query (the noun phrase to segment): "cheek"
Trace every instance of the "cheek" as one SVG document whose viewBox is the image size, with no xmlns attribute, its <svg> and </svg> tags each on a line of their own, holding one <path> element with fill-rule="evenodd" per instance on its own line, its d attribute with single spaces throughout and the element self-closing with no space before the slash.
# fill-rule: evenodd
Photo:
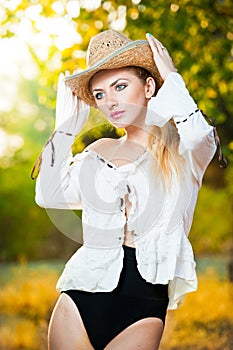
<svg viewBox="0 0 233 350">
<path fill-rule="evenodd" d="M 107 109 L 105 104 L 102 104 L 97 102 L 96 105 L 97 109 L 103 113 L 106 114 L 106 111 Z"/>
<path fill-rule="evenodd" d="M 136 86 L 135 88 L 128 97 L 128 101 L 136 105 L 146 106 L 146 98 L 144 89 L 141 85 L 137 88 Z"/>
<path fill-rule="evenodd" d="M 131 107 L 132 107 L 134 111 L 141 110 L 141 108 L 143 108 L 147 106 L 147 101 L 143 95 L 141 94 L 142 95 L 138 95 L 136 99 L 135 97 L 134 99 L 130 101 Z"/>
</svg>

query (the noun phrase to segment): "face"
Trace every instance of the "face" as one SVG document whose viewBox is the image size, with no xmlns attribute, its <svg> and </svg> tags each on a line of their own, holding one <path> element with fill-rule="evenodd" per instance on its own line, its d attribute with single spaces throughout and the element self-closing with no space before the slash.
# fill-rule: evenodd
<svg viewBox="0 0 233 350">
<path fill-rule="evenodd" d="M 97 106 L 105 115 L 112 124 L 119 128 L 125 128 L 130 125 L 141 126 L 144 124 L 147 104 L 155 89 L 155 83 L 152 77 L 147 78 L 145 82 L 137 76 L 135 70 L 131 68 L 121 68 L 119 69 L 103 70 L 95 74 L 91 81 L 91 89 Z"/>
</svg>

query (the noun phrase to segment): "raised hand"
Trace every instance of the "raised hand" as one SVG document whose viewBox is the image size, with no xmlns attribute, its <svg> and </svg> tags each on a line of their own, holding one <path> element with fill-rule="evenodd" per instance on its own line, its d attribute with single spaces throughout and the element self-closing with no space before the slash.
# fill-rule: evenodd
<svg viewBox="0 0 233 350">
<path fill-rule="evenodd" d="M 147 39 L 152 51 L 155 63 L 160 73 L 161 77 L 165 80 L 170 72 L 175 72 L 177 71 L 175 67 L 171 57 L 168 52 L 168 51 L 162 44 L 162 43 L 149 33 L 147 33 L 146 36 Z"/>
<path fill-rule="evenodd" d="M 63 73 L 60 73 L 58 81 L 57 95 L 56 106 L 56 122 L 55 129 L 62 128 L 66 129 L 63 131 L 68 131 L 74 134 L 80 130 L 88 118 L 90 107 L 75 95 L 74 95 L 69 87 L 65 83 L 64 79 L 65 77 Z M 70 74 L 66 71 L 66 75 Z"/>
</svg>

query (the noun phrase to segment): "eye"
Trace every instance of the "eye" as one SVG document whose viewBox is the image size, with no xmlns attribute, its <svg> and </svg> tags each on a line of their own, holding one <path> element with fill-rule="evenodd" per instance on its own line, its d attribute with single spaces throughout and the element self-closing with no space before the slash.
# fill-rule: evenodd
<svg viewBox="0 0 233 350">
<path fill-rule="evenodd" d="M 100 100 L 104 97 L 104 93 L 103 92 L 99 92 L 95 94 L 94 93 L 94 97 L 96 100 Z"/>
<path fill-rule="evenodd" d="M 124 83 L 124 85 L 122 82 L 120 85 L 119 83 L 116 87 L 116 90 L 119 91 L 120 91 L 124 90 L 127 86 L 128 85 Z"/>
</svg>

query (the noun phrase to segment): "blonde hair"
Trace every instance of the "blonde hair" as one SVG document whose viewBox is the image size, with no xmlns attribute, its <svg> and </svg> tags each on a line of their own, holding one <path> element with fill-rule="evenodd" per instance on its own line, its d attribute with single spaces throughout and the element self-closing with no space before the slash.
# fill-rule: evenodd
<svg viewBox="0 0 233 350">
<path fill-rule="evenodd" d="M 148 139 L 148 147 L 156 160 L 155 173 L 156 178 L 163 176 L 163 183 L 167 189 L 171 183 L 172 177 L 175 171 L 176 176 L 179 181 L 183 178 L 185 165 L 185 159 L 179 153 L 179 149 L 180 139 L 175 123 L 173 118 L 162 127 L 152 126 L 150 135 Z M 130 66 L 129 69 L 133 69 L 137 77 L 145 83 L 148 77 L 152 77 L 155 79 L 156 87 L 153 97 L 158 93 L 157 87 L 158 85 L 156 80 L 149 71 L 141 67 Z"/>
<path fill-rule="evenodd" d="M 151 132 L 148 139 L 148 147 L 156 160 L 156 166 L 154 167 L 155 171 L 155 176 L 157 177 L 162 175 L 164 184 L 168 189 L 171 183 L 172 177 L 174 173 L 180 182 L 184 173 L 185 159 L 179 154 L 179 150 L 180 138 L 178 132 L 173 119 L 169 120 L 163 127 L 153 126 L 151 128 Z"/>
</svg>

